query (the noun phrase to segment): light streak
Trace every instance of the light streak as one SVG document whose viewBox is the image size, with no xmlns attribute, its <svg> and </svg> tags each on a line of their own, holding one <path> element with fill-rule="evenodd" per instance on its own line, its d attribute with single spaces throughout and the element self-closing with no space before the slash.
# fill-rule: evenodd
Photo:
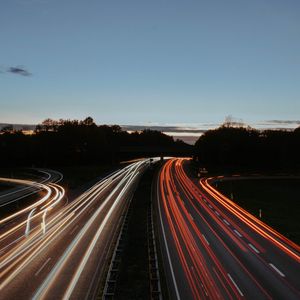
<svg viewBox="0 0 300 300">
<path fill-rule="evenodd" d="M 48 263 L 51 259 L 52 258 L 48 258 L 40 268 L 35 274 L 35 276 L 39 276 L 38 275 Z"/>
<path fill-rule="evenodd" d="M 207 193 L 209 194 L 225 208 L 238 218 L 258 234 L 260 235 L 294 259 L 299 263 L 300 261 L 300 257 L 298 253 L 300 252 L 300 247 L 288 239 L 266 224 L 252 215 L 232 201 L 223 195 L 214 188 L 208 183 L 208 179 L 200 179 L 200 184 Z"/>
<path fill-rule="evenodd" d="M 138 168 L 145 164 L 143 161 L 134 164 L 130 167 L 126 167 L 121 173 L 123 174 L 123 178 L 119 181 L 117 185 L 88 221 L 76 236 L 66 250 L 50 273 L 36 292 L 33 299 L 38 299 L 46 295 L 56 280 L 73 253 L 77 248 L 81 240 L 87 233 L 107 204 L 112 201 L 115 194 L 118 193 L 117 198 L 113 201 L 112 205 L 101 224 L 84 255 L 65 293 L 65 298 L 68 298 L 72 293 L 77 284 L 81 274 L 82 273 L 95 245 L 99 239 L 104 228 L 119 202 L 125 195 L 134 182 L 139 173 Z"/>
<path fill-rule="evenodd" d="M 30 229 L 30 222 L 31 218 L 34 213 L 36 209 L 35 207 L 29 214 L 27 220 L 26 226 L 25 235 L 28 236 Z"/>
<path fill-rule="evenodd" d="M 238 299 L 249 293 L 249 285 L 252 286 L 252 290 L 268 299 L 274 296 L 274 292 L 270 290 L 266 283 L 255 271 L 256 265 L 250 267 L 250 258 L 256 260 L 259 267 L 257 271 L 261 273 L 260 268 L 268 272 L 272 268 L 280 275 L 266 260 L 266 251 L 256 239 L 256 223 L 252 226 L 251 222 L 245 222 L 247 212 L 238 214 L 228 203 L 223 200 L 219 194 L 212 193 L 207 184 L 208 179 L 202 179 L 199 187 L 195 180 L 189 178 L 183 168 L 184 159 L 172 159 L 164 164 L 159 175 L 159 195 L 160 201 L 158 205 L 161 220 L 160 224 L 164 239 L 166 252 L 170 251 L 168 244 L 173 245 L 176 255 L 174 254 L 180 266 L 181 274 L 184 274 L 191 293 L 194 299 L 210 298 L 214 299 L 223 298 Z M 167 255 L 173 281 L 177 282 L 177 273 L 172 268 L 174 258 Z M 287 281 L 278 283 L 284 285 L 290 293 L 297 294 L 297 289 Z M 235 266 L 232 271 L 230 263 L 223 263 L 224 257 L 229 258 Z M 236 274 L 241 274 L 248 281 L 236 281 Z M 169 236 L 165 238 L 165 227 L 168 228 Z M 204 188 L 202 182 L 207 183 Z M 248 286 L 246 290 L 244 284 Z"/>
<path fill-rule="evenodd" d="M 46 217 L 47 209 L 45 209 L 42 217 L 42 220 L 41 227 L 44 235 L 46 232 L 46 222 L 45 221 Z"/>
</svg>

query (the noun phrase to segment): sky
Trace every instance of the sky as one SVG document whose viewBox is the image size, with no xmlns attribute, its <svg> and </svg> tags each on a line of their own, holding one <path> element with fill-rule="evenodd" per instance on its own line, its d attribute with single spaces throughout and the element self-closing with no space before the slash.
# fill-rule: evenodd
<svg viewBox="0 0 300 300">
<path fill-rule="evenodd" d="M 98 124 L 145 124 L 153 125 L 176 124 L 218 123 L 230 115 L 247 123 L 263 122 L 269 120 L 290 121 L 300 120 L 300 0 L 290 0 L 119 0 L 1 0 L 0 9 L 0 123 L 23 123 L 32 124 L 40 122 L 46 118 L 82 119 L 91 115 Z"/>
</svg>

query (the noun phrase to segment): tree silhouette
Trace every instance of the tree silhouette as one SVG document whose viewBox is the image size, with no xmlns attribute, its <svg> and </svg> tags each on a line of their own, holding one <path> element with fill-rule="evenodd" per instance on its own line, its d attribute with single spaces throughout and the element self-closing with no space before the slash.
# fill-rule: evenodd
<svg viewBox="0 0 300 300">
<path fill-rule="evenodd" d="M 299 153 L 300 149 L 300 130 L 298 128 L 293 131 L 279 130 L 270 130 L 260 131 L 247 127 L 235 127 L 227 124 L 214 130 L 209 130 L 198 139 L 195 145 L 195 155 L 202 164 L 213 167 L 220 167 L 224 169 L 235 168 L 289 169 L 300 169 Z"/>
<path fill-rule="evenodd" d="M 20 132 L 5 132 L 0 135 L 0 155 L 7 158 L 1 161 L 1 165 L 33 165 L 45 166 L 89 164 L 114 164 L 121 160 L 139 157 L 144 157 L 163 154 L 170 155 L 186 155 L 191 152 L 191 147 L 183 143 L 178 143 L 174 142 L 173 138 L 157 131 L 147 130 L 140 132 L 129 133 L 125 131 L 118 125 L 103 125 L 97 126 L 91 117 L 88 117 L 83 120 L 74 120 L 66 119 L 54 120 L 49 118 L 36 126 L 35 134 L 31 135 L 25 135 Z"/>
</svg>

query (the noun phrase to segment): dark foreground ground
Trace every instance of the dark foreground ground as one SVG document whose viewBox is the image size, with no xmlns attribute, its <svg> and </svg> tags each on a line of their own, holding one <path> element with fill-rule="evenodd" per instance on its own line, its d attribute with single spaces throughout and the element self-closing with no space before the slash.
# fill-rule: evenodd
<svg viewBox="0 0 300 300">
<path fill-rule="evenodd" d="M 256 179 L 238 180 L 218 182 L 217 187 L 222 193 L 230 198 L 232 197 L 234 201 L 254 215 L 259 217 L 259 211 L 261 208 L 262 220 L 269 225 L 293 241 L 298 244 L 300 244 L 300 224 L 299 220 L 300 210 L 300 179 L 289 179 L 275 178 L 273 179 Z"/>
</svg>

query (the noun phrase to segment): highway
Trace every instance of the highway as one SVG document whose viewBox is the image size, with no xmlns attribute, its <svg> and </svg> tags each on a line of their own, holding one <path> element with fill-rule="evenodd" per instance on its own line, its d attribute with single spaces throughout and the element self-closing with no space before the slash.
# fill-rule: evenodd
<svg viewBox="0 0 300 300">
<path fill-rule="evenodd" d="M 44 188 L 43 184 L 52 183 L 58 183 L 62 180 L 63 176 L 61 173 L 53 170 L 33 169 L 38 175 L 34 174 L 34 177 L 38 177 L 36 181 L 30 180 L 8 178 L 0 177 L 0 184 L 2 182 L 7 183 L 15 187 L 11 188 L 6 191 L 0 192 L 0 208 L 11 204 L 14 202 L 19 201 L 31 195 L 35 194 Z M 33 177 L 33 175 L 29 171 L 29 176 Z"/>
<path fill-rule="evenodd" d="M 190 177 L 187 165 L 187 159 L 170 159 L 164 165 L 160 171 L 157 179 L 156 198 L 158 229 L 164 268 L 165 270 L 170 299 L 300 299 L 300 247 L 289 240 L 244 210 L 221 194 L 211 185 L 212 179 L 198 179 Z"/>
<path fill-rule="evenodd" d="M 38 181 L 20 179 L 4 178 L 0 178 L 0 182 L 8 183 L 15 186 L 15 187 L 1 193 L 1 202 L 0 209 L 9 207 L 16 203 L 20 203 L 22 208 L 17 210 L 15 205 L 10 214 L 5 216 L 0 219 L 0 254 L 2 255 L 7 251 L 20 239 L 24 236 L 27 236 L 33 228 L 40 225 L 40 220 L 43 220 L 48 212 L 53 209 L 59 207 L 60 203 L 64 198 L 65 192 L 63 188 L 57 184 L 63 177 L 62 173 L 50 170 L 47 171 L 39 170 L 40 176 Z M 30 205 L 24 205 L 21 202 L 26 200 Z M 31 201 L 27 201 L 29 197 Z"/>
<path fill-rule="evenodd" d="M 114 240 L 122 220 L 123 215 L 129 203 L 140 177 L 149 165 L 149 160 L 142 160 L 131 164 L 111 174 L 97 183 L 77 198 L 67 203 L 64 199 L 64 188 L 56 184 L 52 187 L 57 189 L 57 193 L 46 191 L 46 195 L 38 201 L 40 206 L 32 213 L 33 210 L 26 210 L 33 215 L 28 215 L 25 223 L 8 235 L 5 230 L 0 238 L 0 299 L 94 299 L 99 292 L 99 286 L 107 271 Z M 31 226 L 30 230 L 26 233 L 27 221 L 37 215 L 36 219 L 30 220 Z M 6 244 L 9 237 L 10 247 L 3 245 L 3 238 Z M 20 224 L 14 224 L 14 228 Z"/>
</svg>

